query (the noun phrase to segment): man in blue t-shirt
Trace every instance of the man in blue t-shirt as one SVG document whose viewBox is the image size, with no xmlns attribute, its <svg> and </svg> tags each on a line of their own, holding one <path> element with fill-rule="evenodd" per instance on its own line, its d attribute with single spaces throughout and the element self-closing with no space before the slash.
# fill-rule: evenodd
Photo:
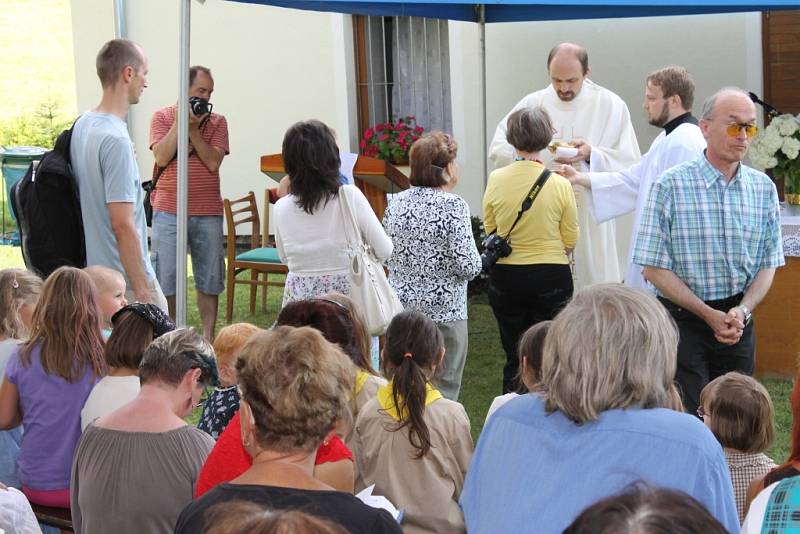
<svg viewBox="0 0 800 534">
<path fill-rule="evenodd" d="M 74 127 L 71 144 L 71 159 L 79 190 L 86 245 L 87 265 L 101 265 L 118 271 L 125 276 L 127 287 L 126 300 L 155 304 L 166 310 L 166 301 L 156 279 L 148 254 L 147 231 L 143 205 L 143 193 L 133 144 L 128 132 L 125 118 L 131 105 L 136 104 L 147 85 L 148 61 L 141 47 L 129 40 L 115 39 L 104 44 L 97 56 L 96 65 L 103 92 L 101 101 L 95 108 L 80 117 Z"/>
</svg>

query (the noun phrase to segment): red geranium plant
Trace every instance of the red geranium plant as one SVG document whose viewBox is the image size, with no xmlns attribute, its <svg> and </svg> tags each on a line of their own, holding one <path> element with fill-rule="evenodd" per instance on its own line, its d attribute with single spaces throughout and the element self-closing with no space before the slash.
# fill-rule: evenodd
<svg viewBox="0 0 800 534">
<path fill-rule="evenodd" d="M 361 154 L 396 163 L 404 163 L 408 162 L 411 145 L 424 133 L 424 128 L 416 124 L 415 116 L 407 116 L 396 120 L 378 124 L 366 130 L 360 142 Z"/>
</svg>

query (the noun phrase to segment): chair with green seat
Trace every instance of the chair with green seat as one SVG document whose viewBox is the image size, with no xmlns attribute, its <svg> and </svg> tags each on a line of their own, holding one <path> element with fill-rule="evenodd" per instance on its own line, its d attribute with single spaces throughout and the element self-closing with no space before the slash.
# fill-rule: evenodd
<svg viewBox="0 0 800 534">
<path fill-rule="evenodd" d="M 227 298 L 226 321 L 229 325 L 232 320 L 235 289 L 236 284 L 246 284 L 250 286 L 250 314 L 255 312 L 257 291 L 259 286 L 264 288 L 262 296 L 262 309 L 266 309 L 267 290 L 269 286 L 284 286 L 284 281 L 269 281 L 269 274 L 286 274 L 289 268 L 281 262 L 276 248 L 268 246 L 268 231 L 265 227 L 262 241 L 262 229 L 255 195 L 251 190 L 246 196 L 235 200 L 224 199 L 223 203 L 227 228 Z M 250 224 L 250 250 L 236 254 L 237 227 Z M 251 271 L 249 279 L 241 279 L 236 276 L 247 270 Z M 259 273 L 263 273 L 263 279 L 259 279 Z"/>
</svg>

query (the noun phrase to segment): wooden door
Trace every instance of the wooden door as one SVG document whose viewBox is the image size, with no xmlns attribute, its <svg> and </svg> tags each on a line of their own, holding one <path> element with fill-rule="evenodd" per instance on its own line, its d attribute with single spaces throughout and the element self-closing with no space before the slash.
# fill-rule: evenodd
<svg viewBox="0 0 800 534">
<path fill-rule="evenodd" d="M 796 114 L 800 113 L 800 11 L 775 11 L 762 13 L 762 32 L 764 100 L 782 112 Z"/>
</svg>

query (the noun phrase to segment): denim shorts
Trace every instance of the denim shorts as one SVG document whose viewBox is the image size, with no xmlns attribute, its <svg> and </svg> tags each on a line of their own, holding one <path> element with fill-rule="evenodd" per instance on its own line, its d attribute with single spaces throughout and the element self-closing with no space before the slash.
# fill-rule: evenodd
<svg viewBox="0 0 800 534">
<path fill-rule="evenodd" d="M 191 257 L 196 290 L 206 294 L 217 295 L 223 292 L 225 271 L 224 262 L 224 249 L 223 220 L 222 216 L 189 216 L 188 221 L 188 246 Z M 154 210 L 151 243 L 151 261 L 164 295 L 173 297 L 176 292 L 176 271 L 177 221 L 176 215 Z"/>
</svg>

